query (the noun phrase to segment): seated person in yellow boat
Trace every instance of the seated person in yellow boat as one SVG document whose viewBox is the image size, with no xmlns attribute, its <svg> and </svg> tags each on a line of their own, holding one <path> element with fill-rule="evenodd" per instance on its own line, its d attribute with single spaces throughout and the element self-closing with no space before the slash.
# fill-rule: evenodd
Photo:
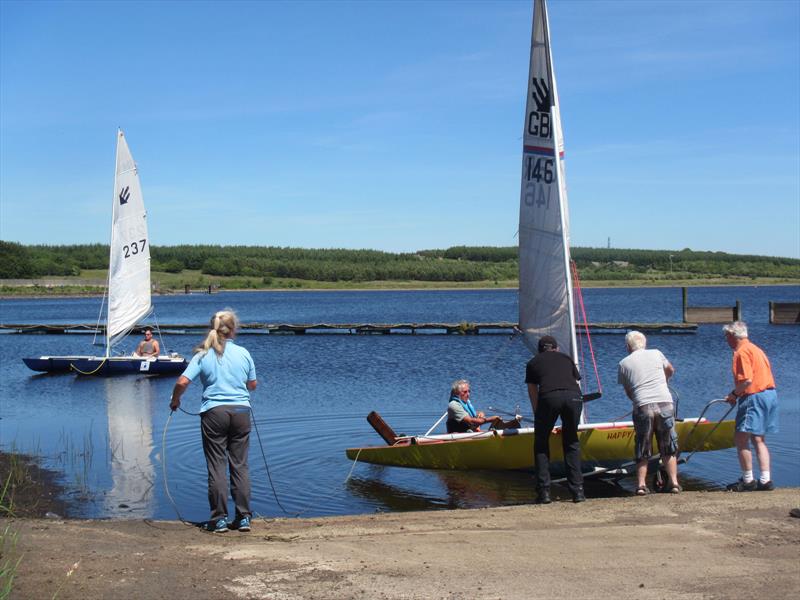
<svg viewBox="0 0 800 600">
<path fill-rule="evenodd" d="M 160 350 L 159 344 L 157 340 L 153 339 L 152 330 L 153 329 L 147 328 L 144 331 L 144 340 L 141 341 L 134 352 L 134 356 L 147 358 L 154 357 L 158 357 Z"/>
<path fill-rule="evenodd" d="M 447 420 L 446 424 L 448 433 L 460 433 L 472 431 L 479 431 L 482 424 L 491 423 L 491 429 L 519 428 L 519 421 L 515 420 L 504 422 L 500 416 L 487 416 L 482 412 L 476 411 L 470 400 L 470 383 L 466 380 L 461 379 L 456 381 L 452 384 L 450 397 L 447 412 Z"/>
</svg>

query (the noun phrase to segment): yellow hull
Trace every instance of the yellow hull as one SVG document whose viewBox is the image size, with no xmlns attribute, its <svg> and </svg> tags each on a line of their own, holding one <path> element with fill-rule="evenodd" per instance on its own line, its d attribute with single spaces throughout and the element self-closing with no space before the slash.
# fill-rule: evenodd
<svg viewBox="0 0 800 600">
<path fill-rule="evenodd" d="M 493 470 L 529 470 L 533 468 L 534 428 L 522 428 L 518 430 L 506 430 L 475 433 L 439 435 L 403 438 L 393 445 L 346 449 L 348 459 L 375 464 L 414 468 L 462 470 L 488 469 Z M 632 422 L 585 425 L 580 428 L 581 455 L 584 468 L 613 468 L 634 459 L 634 431 Z M 712 422 L 706 420 L 688 419 L 675 423 L 681 452 L 720 450 L 733 447 L 734 421 Z M 563 463 L 560 429 L 556 428 L 550 438 L 551 464 Z"/>
</svg>

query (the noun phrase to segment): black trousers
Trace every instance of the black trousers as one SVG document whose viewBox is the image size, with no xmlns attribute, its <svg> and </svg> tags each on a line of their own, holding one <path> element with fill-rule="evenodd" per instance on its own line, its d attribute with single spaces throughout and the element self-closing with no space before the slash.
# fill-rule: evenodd
<svg viewBox="0 0 800 600">
<path fill-rule="evenodd" d="M 251 429 L 250 410 L 245 406 L 219 406 L 201 414 L 201 425 L 203 448 L 207 464 L 208 476 L 208 496 L 212 521 L 227 517 L 227 476 L 230 471 L 230 492 L 235 505 L 236 519 L 251 515 L 250 504 L 251 489 L 248 465 L 249 434 Z"/>
<path fill-rule="evenodd" d="M 539 398 L 534 418 L 535 431 L 534 446 L 534 456 L 537 485 L 538 490 L 550 488 L 550 462 L 549 441 L 551 433 L 557 419 L 561 416 L 562 426 L 562 443 L 568 486 L 573 494 L 582 487 L 583 479 L 581 468 L 580 445 L 578 434 L 578 426 L 582 409 L 582 403 L 579 393 L 563 392 L 557 392 Z"/>
</svg>

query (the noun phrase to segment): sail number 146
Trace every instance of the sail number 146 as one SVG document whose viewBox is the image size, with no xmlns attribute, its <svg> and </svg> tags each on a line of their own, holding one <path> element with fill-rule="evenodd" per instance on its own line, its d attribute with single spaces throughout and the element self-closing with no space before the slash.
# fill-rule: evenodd
<svg viewBox="0 0 800 600">
<path fill-rule="evenodd" d="M 124 258 L 128 258 L 131 256 L 136 255 L 144 251 L 146 240 L 145 238 L 140 240 L 131 242 L 130 244 L 123 246 Z"/>
<path fill-rule="evenodd" d="M 527 206 L 534 206 L 543 207 L 546 209 L 550 209 L 550 197 L 552 188 L 548 185 L 554 182 L 554 159 L 550 158 L 527 156 L 525 163 L 525 184 L 524 201 Z"/>
<path fill-rule="evenodd" d="M 526 162 L 526 181 L 530 181 L 543 182 L 549 184 L 553 182 L 554 176 L 553 168 L 555 159 L 538 157 L 528 156 Z"/>
</svg>

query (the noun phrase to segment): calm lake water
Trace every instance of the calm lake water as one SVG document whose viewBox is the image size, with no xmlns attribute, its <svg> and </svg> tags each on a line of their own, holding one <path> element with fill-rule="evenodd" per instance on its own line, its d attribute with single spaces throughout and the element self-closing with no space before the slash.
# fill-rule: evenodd
<svg viewBox="0 0 800 600">
<path fill-rule="evenodd" d="M 378 410 L 397 432 L 422 433 L 443 413 L 451 381 L 464 376 L 473 382 L 473 401 L 480 407 L 496 406 L 512 411 L 517 404 L 530 414 L 523 378 L 528 353 L 520 341 L 505 335 L 454 336 L 430 335 L 242 335 L 239 340 L 254 356 L 260 385 L 251 402 L 270 472 L 281 505 L 290 513 L 311 516 L 528 503 L 535 495 L 529 473 L 421 471 L 356 464 L 347 480 L 352 464 L 343 454 L 346 447 L 382 443 L 364 418 L 370 410 Z M 163 468 L 166 459 L 169 490 L 185 519 L 207 519 L 206 476 L 197 418 L 178 412 L 169 420 L 168 402 L 174 379 L 131 375 L 117 378 L 81 378 L 70 375 L 36 375 L 22 364 L 21 356 L 102 352 L 87 335 L 1 335 L 0 340 L 0 447 L 41 456 L 43 465 L 62 473 L 73 516 L 173 519 L 176 515 L 165 491 Z M 517 293 L 509 290 L 476 291 L 320 292 L 266 292 L 158 297 L 153 300 L 161 323 L 205 323 L 213 311 L 230 305 L 245 322 L 404 322 L 517 321 Z M 688 296 L 692 305 L 732 305 L 741 299 L 752 340 L 765 349 L 772 363 L 781 405 L 781 432 L 769 437 L 773 478 L 778 486 L 800 486 L 800 327 L 768 325 L 768 301 L 800 301 L 800 286 L 784 287 L 691 288 Z M 681 397 L 681 415 L 696 416 L 707 401 L 724 396 L 731 389 L 730 354 L 719 325 L 706 325 L 695 334 L 650 335 L 649 346 L 660 348 L 678 369 L 673 383 Z M 590 321 L 681 321 L 681 289 L 665 289 L 586 289 L 584 295 Z M 100 308 L 100 299 L 0 300 L 1 323 L 94 323 Z M 616 382 L 616 364 L 625 354 L 623 335 L 593 335 L 605 396 L 588 405 L 592 422 L 610 420 L 628 413 L 631 405 Z M 734 449 L 696 455 L 680 474 L 687 489 L 717 489 L 740 476 Z M 274 497 L 255 434 L 250 439 L 254 510 L 261 516 L 283 516 Z M 200 335 L 169 335 L 162 339 L 168 349 L 189 355 Z M 184 408 L 197 412 L 201 389 L 194 383 L 184 398 Z M 587 490 L 589 496 L 620 494 L 614 485 L 594 485 Z"/>
</svg>

